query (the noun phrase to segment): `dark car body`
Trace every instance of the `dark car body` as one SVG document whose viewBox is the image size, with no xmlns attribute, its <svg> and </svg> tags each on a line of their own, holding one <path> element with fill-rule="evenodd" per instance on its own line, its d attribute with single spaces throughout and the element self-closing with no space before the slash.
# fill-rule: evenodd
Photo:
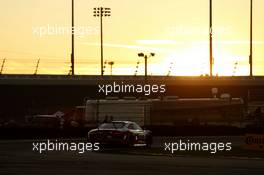
<svg viewBox="0 0 264 175">
<path fill-rule="evenodd" d="M 134 122 L 126 121 L 114 121 L 112 122 L 104 123 L 100 125 L 97 129 L 94 129 L 88 132 L 88 140 L 93 143 L 99 143 L 102 145 L 110 145 L 129 146 L 142 146 L 151 147 L 152 141 L 152 135 L 151 131 L 147 130 L 143 130 L 139 125 Z"/>
</svg>

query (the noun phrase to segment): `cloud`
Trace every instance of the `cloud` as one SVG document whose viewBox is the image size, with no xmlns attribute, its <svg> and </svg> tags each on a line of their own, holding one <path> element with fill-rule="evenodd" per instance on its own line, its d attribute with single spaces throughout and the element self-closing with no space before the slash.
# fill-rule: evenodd
<svg viewBox="0 0 264 175">
<path fill-rule="evenodd" d="M 121 48 L 128 49 L 139 50 L 153 52 L 160 52 L 165 53 L 172 52 L 175 50 L 169 49 L 160 48 L 154 47 L 148 47 L 137 45 L 133 45 L 121 44 L 105 43 L 104 42 L 104 47 Z M 96 43 L 87 42 L 83 43 L 83 44 L 91 46 L 100 46 L 100 43 Z"/>
<path fill-rule="evenodd" d="M 178 44 L 178 42 L 174 40 L 137 40 L 138 45 L 139 44 L 148 45 L 174 45 Z"/>
</svg>

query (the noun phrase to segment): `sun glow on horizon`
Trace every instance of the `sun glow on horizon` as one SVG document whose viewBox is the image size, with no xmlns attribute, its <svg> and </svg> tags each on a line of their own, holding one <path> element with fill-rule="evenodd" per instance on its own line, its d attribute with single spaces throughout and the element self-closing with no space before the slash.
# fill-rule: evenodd
<svg viewBox="0 0 264 175">
<path fill-rule="evenodd" d="M 144 75 L 144 59 L 138 57 L 138 52 L 148 54 L 153 51 L 156 55 L 148 60 L 148 75 L 197 76 L 209 74 L 209 38 L 208 34 L 209 0 L 167 0 L 163 1 L 143 0 L 128 0 L 124 3 L 120 0 L 75 0 L 75 26 L 80 29 L 79 33 L 75 38 L 75 73 L 81 75 L 100 75 L 100 21 L 93 17 L 93 7 L 103 6 L 111 8 L 112 14 L 110 18 L 104 18 L 103 24 L 104 42 L 104 61 L 114 61 L 112 75 L 134 75 L 137 70 L 137 75 Z M 0 7 L 0 23 L 1 27 L 0 38 L 0 67 L 6 57 L 6 60 L 2 74 L 34 74 L 38 59 L 40 59 L 38 74 L 68 74 L 71 67 L 71 33 L 67 32 L 62 34 L 37 36 L 33 29 L 40 29 L 44 30 L 48 27 L 62 27 L 71 30 L 71 2 L 44 0 L 18 0 L 17 2 L 9 1 L 2 1 Z M 216 0 L 213 5 L 213 53 L 214 59 L 213 74 L 220 76 L 230 76 L 249 75 L 249 0 Z M 253 75 L 264 75 L 264 37 L 263 33 L 264 23 L 263 12 L 264 0 L 254 0 L 253 68 Z M 105 66 L 105 75 L 111 75 L 109 64 Z"/>
</svg>

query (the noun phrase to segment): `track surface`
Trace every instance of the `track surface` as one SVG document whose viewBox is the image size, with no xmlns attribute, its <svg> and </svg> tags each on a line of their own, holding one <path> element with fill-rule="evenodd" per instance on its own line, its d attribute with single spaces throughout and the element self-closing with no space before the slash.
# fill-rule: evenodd
<svg viewBox="0 0 264 175">
<path fill-rule="evenodd" d="M 108 174 L 112 175 L 124 174 L 128 175 L 143 174 L 161 175 L 162 174 L 177 174 L 181 175 L 186 174 L 212 174 L 216 175 L 221 174 L 264 174 L 264 163 L 263 159 L 217 158 L 197 157 L 150 156 L 123 154 L 119 154 L 96 152 L 87 152 L 83 154 L 79 154 L 74 152 L 68 152 L 64 151 L 58 152 L 50 152 L 46 154 L 41 154 L 32 151 L 32 141 L 0 141 L 0 174 L 25 174 L 30 175 L 59 174 L 68 175 L 75 174 L 73 175 L 86 174 L 93 175 Z"/>
</svg>

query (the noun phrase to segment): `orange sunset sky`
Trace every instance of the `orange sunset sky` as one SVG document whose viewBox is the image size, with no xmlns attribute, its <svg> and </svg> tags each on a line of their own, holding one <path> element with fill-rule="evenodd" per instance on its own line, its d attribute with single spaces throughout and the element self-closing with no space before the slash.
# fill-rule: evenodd
<svg viewBox="0 0 264 175">
<path fill-rule="evenodd" d="M 83 74 L 100 75 L 100 36 L 99 19 L 93 16 L 93 8 L 101 6 L 112 8 L 112 16 L 104 19 L 104 59 L 110 61 L 114 61 L 113 74 L 118 75 L 123 74 L 134 75 L 138 61 L 140 61 L 139 68 L 139 75 L 144 73 L 144 61 L 136 55 L 140 52 L 148 53 L 155 52 L 156 56 L 149 59 L 149 74 L 156 75 L 167 75 L 169 71 L 174 75 L 200 75 L 209 73 L 209 0 L 79 0 L 75 0 L 76 37 L 75 41 L 76 63 L 75 74 Z M 69 30 L 71 23 L 71 0 L 0 0 L 0 65 L 5 57 L 7 59 L 2 73 L 11 74 L 20 73 L 33 75 L 38 58 L 40 60 L 38 74 L 68 74 L 70 69 L 71 37 Z M 249 24 L 250 0 L 213 0 L 214 74 L 223 75 L 249 75 Z M 264 0 L 254 0 L 254 42 L 254 50 L 253 61 L 254 75 L 264 75 L 264 69 Z M 105 74 L 110 74 L 110 68 L 106 65 Z"/>
</svg>

